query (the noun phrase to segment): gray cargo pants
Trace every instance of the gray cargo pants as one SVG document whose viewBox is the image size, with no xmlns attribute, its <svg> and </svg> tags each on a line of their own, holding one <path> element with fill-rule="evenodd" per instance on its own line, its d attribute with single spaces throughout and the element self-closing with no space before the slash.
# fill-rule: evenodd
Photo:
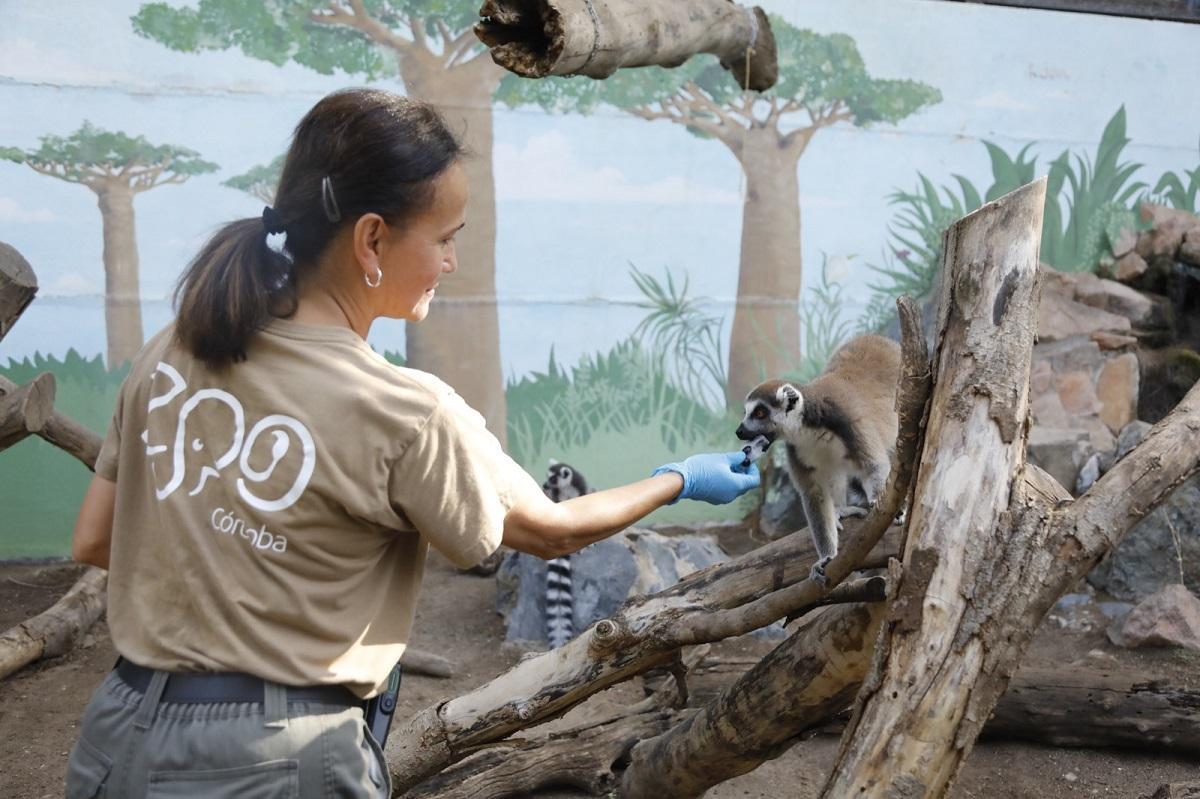
<svg viewBox="0 0 1200 799">
<path fill-rule="evenodd" d="M 390 796 L 390 781 L 383 753 L 366 728 L 361 709 L 286 700 L 286 687 L 268 683 L 264 703 L 160 703 L 166 673 L 157 672 L 144 695 L 125 683 L 114 670 L 95 691 L 81 721 L 80 737 L 69 758 L 66 780 L 66 799 L 185 799 L 332 799 L 336 797 L 384 799 Z"/>
</svg>

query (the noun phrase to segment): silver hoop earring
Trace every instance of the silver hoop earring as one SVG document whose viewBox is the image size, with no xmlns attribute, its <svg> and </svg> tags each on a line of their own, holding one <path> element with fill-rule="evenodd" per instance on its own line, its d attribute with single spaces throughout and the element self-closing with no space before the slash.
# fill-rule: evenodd
<svg viewBox="0 0 1200 799">
<path fill-rule="evenodd" d="M 367 275 L 363 275 L 366 285 L 372 288 L 376 288 L 381 284 L 383 276 L 382 269 L 377 267 L 377 273 L 374 283 Z"/>
</svg>

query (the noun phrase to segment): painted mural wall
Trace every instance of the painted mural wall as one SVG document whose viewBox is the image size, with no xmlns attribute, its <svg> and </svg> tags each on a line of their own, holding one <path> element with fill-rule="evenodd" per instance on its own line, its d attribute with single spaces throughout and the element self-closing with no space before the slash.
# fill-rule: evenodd
<svg viewBox="0 0 1200 799">
<path fill-rule="evenodd" d="M 422 325 L 376 322 L 369 342 L 391 359 L 442 375 L 481 411 L 516 459 L 540 479 L 550 457 L 573 463 L 601 488 L 639 478 L 658 464 L 701 450 L 735 447 L 736 400 L 762 376 L 812 377 L 846 335 L 887 326 L 895 295 L 929 291 L 942 230 L 951 220 L 1042 173 L 1051 177 L 1042 259 L 1061 269 L 1093 269 L 1143 196 L 1195 211 L 1200 174 L 1200 26 L 918 0 L 784 0 L 764 2 L 780 45 L 781 83 L 766 96 L 748 96 L 708 59 L 695 59 L 677 70 L 628 70 L 609 80 L 516 80 L 493 65 L 468 31 L 479 5 L 473 0 L 367 2 L 369 18 L 355 17 L 344 4 L 309 0 L 63 3 L 8 1 L 0 34 L 0 239 L 21 251 L 39 274 L 42 291 L 0 347 L 0 372 L 20 383 L 47 369 L 58 376 L 58 408 L 103 433 L 129 357 L 171 318 L 170 296 L 179 272 L 218 225 L 262 212 L 295 122 L 322 94 L 349 85 L 379 85 L 438 103 L 471 147 L 469 224 L 459 242 L 459 273 L 443 282 L 433 314 Z M 88 473 L 39 439 L 29 439 L 0 455 L 0 558 L 64 555 Z M 657 512 L 655 520 L 737 518 L 754 499 L 727 508 L 685 503 Z"/>
</svg>

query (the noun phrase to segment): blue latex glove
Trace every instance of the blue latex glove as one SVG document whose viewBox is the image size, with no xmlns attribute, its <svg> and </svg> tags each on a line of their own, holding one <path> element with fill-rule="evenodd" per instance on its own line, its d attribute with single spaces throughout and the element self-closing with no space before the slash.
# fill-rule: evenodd
<svg viewBox="0 0 1200 799">
<path fill-rule="evenodd" d="M 757 464 L 751 463 L 748 468 L 742 466 L 746 455 L 741 451 L 729 453 L 708 453 L 693 455 L 681 463 L 666 464 L 654 470 L 652 477 L 672 470 L 683 477 L 684 488 L 671 504 L 681 499 L 693 499 L 715 504 L 726 504 L 742 494 L 760 485 L 760 476 Z"/>
</svg>

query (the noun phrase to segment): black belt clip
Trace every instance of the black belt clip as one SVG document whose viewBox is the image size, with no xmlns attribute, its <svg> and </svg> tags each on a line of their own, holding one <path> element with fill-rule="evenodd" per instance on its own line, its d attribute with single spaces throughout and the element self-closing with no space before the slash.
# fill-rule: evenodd
<svg viewBox="0 0 1200 799">
<path fill-rule="evenodd" d="M 366 701 L 364 709 L 365 722 L 372 735 L 382 749 L 388 736 L 396 707 L 397 697 L 401 683 L 402 673 L 401 665 L 398 661 L 391 671 L 382 691 L 377 695 Z"/>
</svg>

